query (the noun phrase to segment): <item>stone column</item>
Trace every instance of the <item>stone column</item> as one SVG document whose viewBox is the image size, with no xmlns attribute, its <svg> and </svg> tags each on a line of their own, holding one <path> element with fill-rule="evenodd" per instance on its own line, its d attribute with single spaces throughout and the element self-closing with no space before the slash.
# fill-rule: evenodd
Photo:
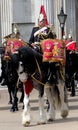
<svg viewBox="0 0 78 130">
<path fill-rule="evenodd" d="M 4 40 L 3 41 L 4 36 L 5 36 L 11 33 L 12 31 L 12 25 L 11 27 L 12 19 L 12 0 L 1 0 L 1 31 L 2 43 Z"/>
<path fill-rule="evenodd" d="M 67 13 L 66 11 L 67 15 L 67 20 L 66 21 L 67 25 L 66 23 L 67 29 L 66 27 L 67 35 L 71 32 L 70 31 L 72 32 L 72 35 L 75 41 L 76 38 L 76 23 L 75 25 L 76 21 L 76 17 L 75 12 L 76 14 L 75 10 L 76 12 L 75 7 L 75 1 L 71 0 L 67 1 L 69 0 L 66 0 L 66 9 Z"/>
</svg>

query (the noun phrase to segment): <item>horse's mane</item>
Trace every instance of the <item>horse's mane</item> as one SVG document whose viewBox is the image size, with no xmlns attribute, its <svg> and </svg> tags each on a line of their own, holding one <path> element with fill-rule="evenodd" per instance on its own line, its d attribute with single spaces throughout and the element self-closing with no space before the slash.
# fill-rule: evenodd
<svg viewBox="0 0 78 130">
<path fill-rule="evenodd" d="M 20 57 L 21 58 L 25 59 L 23 60 L 29 60 L 27 61 L 33 60 L 33 62 L 36 58 L 39 62 L 42 62 L 42 58 L 43 58 L 42 54 L 41 54 L 34 49 L 28 46 L 24 46 L 18 49 L 18 50 Z M 20 60 L 21 60 L 21 59 L 20 59 Z"/>
<path fill-rule="evenodd" d="M 19 61 L 22 61 L 24 65 L 24 68 L 28 68 L 29 72 L 32 73 L 35 69 L 37 67 L 37 63 L 35 62 L 38 62 L 38 64 L 42 64 L 42 54 L 40 54 L 40 53 L 36 51 L 32 48 L 28 46 L 23 46 L 19 48 L 17 52 L 19 53 L 17 53 L 12 55 L 13 65 L 14 63 L 15 68 L 18 68 Z"/>
</svg>

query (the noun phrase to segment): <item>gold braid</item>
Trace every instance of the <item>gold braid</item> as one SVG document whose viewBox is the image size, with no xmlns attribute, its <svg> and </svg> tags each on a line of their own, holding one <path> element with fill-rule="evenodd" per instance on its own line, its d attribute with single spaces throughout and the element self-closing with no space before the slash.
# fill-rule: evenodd
<svg viewBox="0 0 78 130">
<path fill-rule="evenodd" d="M 38 35 L 38 39 L 39 38 L 42 40 L 46 39 L 47 37 L 48 39 L 49 34 L 52 33 L 53 33 L 53 36 L 55 36 L 54 30 L 54 26 L 52 24 L 49 28 L 49 32 L 46 34 L 41 33 L 41 31 Z"/>
</svg>

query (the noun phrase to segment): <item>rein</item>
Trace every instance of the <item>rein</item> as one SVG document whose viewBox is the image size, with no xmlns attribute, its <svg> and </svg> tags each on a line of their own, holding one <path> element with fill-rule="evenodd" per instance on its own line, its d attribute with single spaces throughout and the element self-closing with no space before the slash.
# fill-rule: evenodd
<svg viewBox="0 0 78 130">
<path fill-rule="evenodd" d="M 46 85 L 45 84 L 38 80 L 34 77 L 35 73 L 35 72 L 31 75 L 32 79 L 33 79 L 38 83 L 42 85 Z"/>
<path fill-rule="evenodd" d="M 34 55 L 37 66 L 40 76 L 40 79 L 42 79 L 42 73 L 38 62 L 35 56 L 36 55 Z M 46 85 L 45 84 L 35 78 L 34 76 L 36 72 L 35 72 L 31 75 L 32 79 L 33 79 L 37 82 L 42 85 Z"/>
<path fill-rule="evenodd" d="M 38 70 L 40 74 L 41 79 L 40 77 L 41 80 L 42 76 L 42 75 L 40 67 L 36 58 L 35 56 L 35 58 Z"/>
</svg>

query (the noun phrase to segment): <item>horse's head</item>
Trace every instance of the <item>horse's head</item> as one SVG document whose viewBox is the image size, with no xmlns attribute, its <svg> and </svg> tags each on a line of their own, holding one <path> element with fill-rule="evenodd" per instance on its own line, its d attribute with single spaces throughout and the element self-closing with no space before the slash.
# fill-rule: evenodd
<svg viewBox="0 0 78 130">
<path fill-rule="evenodd" d="M 16 68 L 19 78 L 21 82 L 26 82 L 29 76 L 29 75 L 32 71 L 31 65 L 32 66 L 31 62 L 33 62 L 32 57 L 31 59 L 32 55 L 31 57 L 31 50 L 33 50 L 26 47 L 20 47 L 22 48 L 18 49 L 17 53 L 12 55 L 12 59 L 14 67 L 15 68 Z"/>
<path fill-rule="evenodd" d="M 42 56 L 39 52 L 39 55 L 38 52 L 37 52 L 30 47 L 22 47 L 18 49 L 18 53 L 13 55 L 13 59 L 15 66 L 16 70 L 17 70 L 20 81 L 24 82 L 27 81 L 28 77 L 34 73 L 38 68 L 39 71 L 39 67 L 42 66 Z"/>
</svg>

